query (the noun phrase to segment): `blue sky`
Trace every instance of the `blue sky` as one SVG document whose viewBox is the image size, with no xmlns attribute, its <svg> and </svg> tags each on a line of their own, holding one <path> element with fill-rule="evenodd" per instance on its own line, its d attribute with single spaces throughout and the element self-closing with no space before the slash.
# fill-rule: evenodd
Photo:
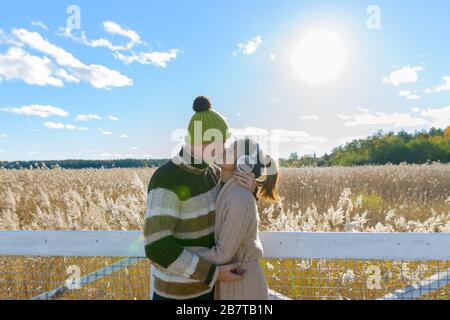
<svg viewBox="0 0 450 320">
<path fill-rule="evenodd" d="M 344 1 L 138 1 L 44 1 L 34 2 L 17 0 L 0 4 L 0 160 L 92 159 L 168 157 L 177 144 L 172 138 L 173 129 L 185 129 L 192 113 L 192 101 L 199 94 L 209 95 L 216 109 L 225 115 L 234 132 L 261 132 L 280 135 L 279 151 L 282 157 L 296 151 L 301 154 L 324 153 L 352 138 L 369 135 L 379 130 L 410 131 L 450 125 L 450 67 L 448 33 L 450 29 L 450 3 L 446 1 Z M 295 56 L 296 48 L 311 49 L 303 40 L 318 30 L 338 39 L 340 47 L 326 46 L 322 58 L 309 57 L 316 68 L 327 65 L 325 72 L 333 74 L 333 80 L 313 86 L 309 81 L 316 72 L 295 68 L 311 64 L 303 54 Z M 69 29 L 67 7 L 77 5 L 80 10 L 80 29 Z M 366 13 L 369 5 L 377 5 L 380 28 L 370 29 L 366 24 L 375 12 Z M 341 61 L 336 57 L 338 48 L 345 50 L 345 59 Z M 324 45 L 317 36 L 311 36 L 314 44 Z"/>
</svg>

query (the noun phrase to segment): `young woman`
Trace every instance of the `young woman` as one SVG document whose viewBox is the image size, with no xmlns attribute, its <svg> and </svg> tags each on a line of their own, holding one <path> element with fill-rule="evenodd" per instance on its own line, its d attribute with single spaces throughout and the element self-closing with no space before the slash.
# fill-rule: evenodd
<svg viewBox="0 0 450 320">
<path fill-rule="evenodd" d="M 244 174 L 251 172 L 255 175 L 258 186 L 258 199 L 274 202 L 280 200 L 277 191 L 278 170 L 275 161 L 269 156 L 263 154 L 258 144 L 250 140 L 238 140 L 228 148 L 225 156 L 226 160 L 224 164 L 219 164 L 222 170 L 222 186 L 216 202 L 215 225 L 215 237 L 216 245 L 210 249 L 203 248 L 195 253 L 212 263 L 219 265 L 231 263 L 240 263 L 240 268 L 235 272 L 243 275 L 243 280 L 234 282 L 217 282 L 215 290 L 215 300 L 268 300 L 268 287 L 260 265 L 260 260 L 263 255 L 263 249 L 258 234 L 259 215 L 255 196 L 251 192 L 239 185 L 233 174 L 236 170 Z"/>
</svg>

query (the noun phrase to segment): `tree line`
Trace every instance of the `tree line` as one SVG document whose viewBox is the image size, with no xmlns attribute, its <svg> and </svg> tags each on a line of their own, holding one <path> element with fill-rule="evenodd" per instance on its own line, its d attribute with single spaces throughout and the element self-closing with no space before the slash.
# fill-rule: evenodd
<svg viewBox="0 0 450 320">
<path fill-rule="evenodd" d="M 356 139 L 344 145 L 333 149 L 330 154 L 326 154 L 321 157 L 311 156 L 301 156 L 297 153 L 292 153 L 288 159 L 280 159 L 281 167 L 330 166 L 348 166 L 371 165 L 399 164 L 403 163 L 414 164 L 420 164 L 436 162 L 445 163 L 450 163 L 450 125 L 446 130 L 433 128 L 427 131 L 418 131 L 414 133 L 408 133 L 404 131 L 384 133 L 380 131 L 375 134 L 364 139 Z M 80 169 L 91 168 L 96 169 L 158 167 L 168 161 L 167 159 L 123 159 L 119 160 L 76 160 L 28 161 L 0 162 L 0 168 L 7 169 L 30 169 L 45 168 Z"/>
<path fill-rule="evenodd" d="M 399 164 L 403 163 L 414 164 L 422 164 L 435 162 L 446 163 L 450 163 L 450 125 L 446 130 L 433 128 L 427 131 L 418 131 L 414 133 L 408 133 L 403 130 L 397 133 L 392 132 L 384 133 L 380 131 L 375 134 L 364 139 L 356 139 L 351 142 L 333 149 L 332 152 L 321 157 L 301 157 L 296 153 L 291 154 L 289 158 L 280 160 L 281 166 L 286 167 L 321 166 L 349 166 L 372 165 Z"/>
<path fill-rule="evenodd" d="M 118 160 L 65 160 L 57 161 L 59 160 L 43 161 L 24 161 L 4 162 L 0 161 L 0 168 L 9 169 L 39 169 L 46 168 L 51 169 L 55 168 L 70 169 L 84 169 L 88 168 L 97 169 L 126 168 L 158 167 L 165 163 L 168 159 L 122 159 Z"/>
</svg>

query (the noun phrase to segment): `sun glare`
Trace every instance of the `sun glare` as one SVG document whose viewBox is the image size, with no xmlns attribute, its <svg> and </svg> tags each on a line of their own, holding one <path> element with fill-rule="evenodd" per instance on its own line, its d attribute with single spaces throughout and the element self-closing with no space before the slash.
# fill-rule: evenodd
<svg viewBox="0 0 450 320">
<path fill-rule="evenodd" d="M 296 75 L 303 81 L 310 85 L 319 85 L 328 83 L 332 81 L 337 77 L 344 67 L 346 59 L 346 48 L 338 37 L 334 34 L 326 30 L 316 30 L 308 33 L 300 41 L 293 51 L 291 56 L 292 60 L 292 64 Z"/>
</svg>

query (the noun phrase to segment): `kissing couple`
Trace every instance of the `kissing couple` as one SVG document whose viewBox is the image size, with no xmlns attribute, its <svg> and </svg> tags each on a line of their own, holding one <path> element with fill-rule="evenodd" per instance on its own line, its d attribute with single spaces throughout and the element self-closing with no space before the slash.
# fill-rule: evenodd
<svg viewBox="0 0 450 320">
<path fill-rule="evenodd" d="M 202 96 L 195 99 L 193 105 L 194 113 L 188 127 L 186 143 L 176 155 L 154 172 L 149 184 L 146 216 L 144 225 L 145 251 L 147 257 L 152 263 L 152 300 L 268 300 L 268 286 L 260 264 L 263 254 L 263 249 L 258 233 L 259 215 L 257 201 L 279 202 L 279 196 L 277 191 L 278 167 L 275 160 L 263 152 L 258 143 L 248 138 L 235 140 L 225 149 L 225 144 L 230 136 L 226 119 L 213 109 L 210 100 L 206 97 Z"/>
</svg>

